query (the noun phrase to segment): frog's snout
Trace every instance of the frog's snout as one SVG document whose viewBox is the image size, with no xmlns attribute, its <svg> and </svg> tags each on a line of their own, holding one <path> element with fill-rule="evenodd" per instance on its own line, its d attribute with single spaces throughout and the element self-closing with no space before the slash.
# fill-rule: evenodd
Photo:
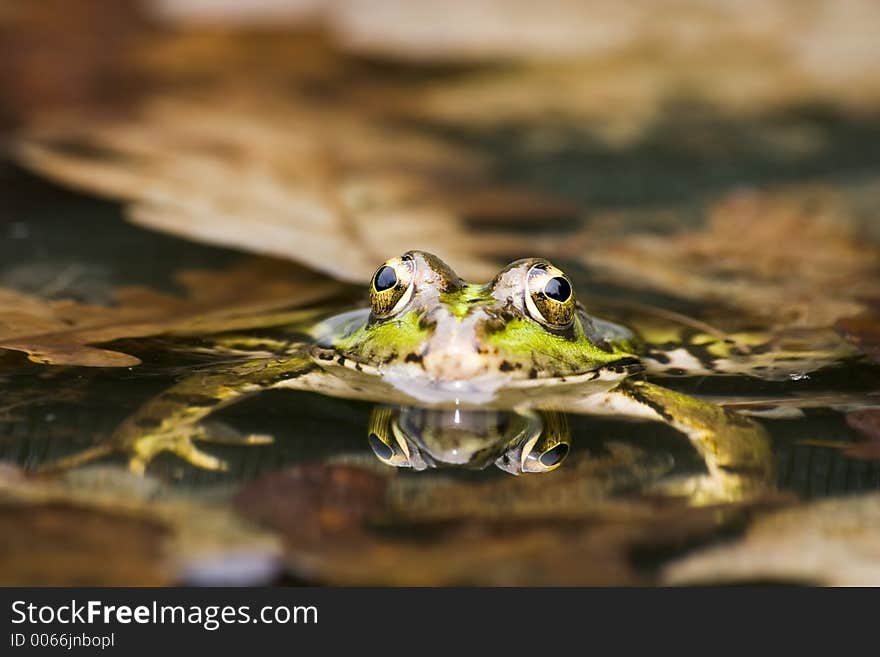
<svg viewBox="0 0 880 657">
<path fill-rule="evenodd" d="M 481 313 L 474 313 L 462 319 L 447 316 L 438 321 L 435 331 L 422 356 L 421 364 L 427 374 L 435 380 L 457 380 L 473 378 L 487 372 L 488 366 L 485 352 L 481 347 L 482 342 L 478 334 L 478 328 Z"/>
<path fill-rule="evenodd" d="M 422 365 L 427 374 L 436 380 L 456 380 L 473 378 L 486 372 L 487 366 L 485 358 L 475 349 L 463 348 L 459 345 L 453 345 L 448 348 L 431 349 L 423 356 Z"/>
</svg>

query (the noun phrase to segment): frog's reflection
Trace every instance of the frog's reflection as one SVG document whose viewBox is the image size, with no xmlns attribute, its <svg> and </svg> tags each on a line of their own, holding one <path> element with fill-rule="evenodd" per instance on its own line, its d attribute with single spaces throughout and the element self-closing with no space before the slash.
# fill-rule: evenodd
<svg viewBox="0 0 880 657">
<path fill-rule="evenodd" d="M 567 415 L 557 411 L 446 410 L 382 405 L 374 407 L 369 420 L 368 441 L 375 456 L 386 465 L 417 470 L 442 467 L 482 469 L 493 463 L 499 468 L 514 475 L 549 472 L 560 466 L 568 455 L 572 443 Z M 698 407 L 707 413 L 706 417 L 693 413 L 689 424 L 683 424 L 682 428 L 703 460 L 704 468 L 686 468 L 643 483 L 653 492 L 687 497 L 694 505 L 735 501 L 762 495 L 774 490 L 775 464 L 768 436 L 761 426 L 745 418 L 705 403 Z"/>
<path fill-rule="evenodd" d="M 558 467 L 569 453 L 570 433 L 566 415 L 553 411 L 518 412 L 490 410 L 452 410 L 405 407 L 378 406 L 373 409 L 369 423 L 369 443 L 376 457 L 385 464 L 418 470 L 446 466 L 482 469 L 494 462 L 497 467 L 512 474 L 548 472 Z"/>
</svg>

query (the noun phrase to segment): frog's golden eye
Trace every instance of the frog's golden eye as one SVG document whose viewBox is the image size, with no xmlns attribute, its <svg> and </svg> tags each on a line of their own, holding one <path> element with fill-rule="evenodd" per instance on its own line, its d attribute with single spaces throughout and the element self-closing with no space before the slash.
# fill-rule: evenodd
<svg viewBox="0 0 880 657">
<path fill-rule="evenodd" d="M 505 471 L 515 475 L 527 473 L 546 473 L 559 467 L 570 451 L 570 433 L 566 416 L 562 413 L 555 411 L 540 411 L 527 414 L 527 422 L 523 428 L 512 440 L 505 451 L 495 462 L 496 466 Z"/>
<path fill-rule="evenodd" d="M 565 415 L 557 412 L 541 412 L 543 430 L 540 435 L 526 443 L 523 447 L 521 458 L 521 472 L 542 473 L 556 469 L 568 455 L 570 447 L 570 433 Z"/>
<path fill-rule="evenodd" d="M 389 317 L 400 311 L 406 304 L 412 296 L 414 263 L 410 256 L 406 255 L 401 257 L 391 259 L 387 261 L 377 270 L 372 279 L 370 288 L 371 306 L 374 315 L 379 318 Z"/>
<path fill-rule="evenodd" d="M 409 450 L 405 440 L 400 440 L 395 430 L 394 411 L 386 407 L 377 407 L 372 413 L 370 419 L 368 441 L 373 452 L 378 459 L 387 465 L 398 467 L 412 467 Z"/>
<path fill-rule="evenodd" d="M 546 472 L 554 469 L 559 466 L 566 457 L 569 450 L 569 445 L 565 443 L 560 443 L 539 453 L 536 449 L 527 455 L 523 468 L 524 471 L 531 472 Z"/>
<path fill-rule="evenodd" d="M 575 303 L 572 285 L 566 276 L 556 267 L 547 263 L 540 263 L 533 266 L 529 271 L 527 276 L 526 307 L 532 317 L 541 323 L 553 328 L 565 328 L 571 325 L 575 312 Z"/>
</svg>

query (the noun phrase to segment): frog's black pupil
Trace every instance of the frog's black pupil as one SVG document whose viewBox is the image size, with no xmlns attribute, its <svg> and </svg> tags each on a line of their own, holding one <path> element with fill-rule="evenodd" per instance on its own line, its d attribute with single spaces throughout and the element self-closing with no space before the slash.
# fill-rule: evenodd
<svg viewBox="0 0 880 657">
<path fill-rule="evenodd" d="M 395 270 L 391 267 L 386 265 L 379 269 L 375 276 L 375 289 L 379 292 L 385 291 L 395 286 L 397 282 L 397 278 Z"/>
<path fill-rule="evenodd" d="M 569 283 L 565 278 L 559 277 L 553 277 L 546 283 L 544 290 L 545 294 L 550 298 L 560 302 L 566 302 L 571 296 L 571 287 Z"/>
<path fill-rule="evenodd" d="M 379 437 L 374 433 L 370 433 L 369 438 L 369 443 L 374 452 L 380 459 L 389 460 L 393 455 L 393 450 L 388 445 L 381 441 Z"/>
<path fill-rule="evenodd" d="M 539 460 L 545 467 L 551 467 L 561 462 L 562 460 L 567 454 L 569 448 L 567 444 L 562 443 L 542 453 Z"/>
</svg>

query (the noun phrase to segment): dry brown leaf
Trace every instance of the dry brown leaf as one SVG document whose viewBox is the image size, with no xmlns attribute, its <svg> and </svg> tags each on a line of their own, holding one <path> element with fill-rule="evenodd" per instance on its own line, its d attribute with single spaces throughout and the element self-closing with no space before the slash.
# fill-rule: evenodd
<svg viewBox="0 0 880 657">
<path fill-rule="evenodd" d="M 757 518 L 742 539 L 727 544 L 698 551 L 670 564 L 665 570 L 664 581 L 670 584 L 757 582 L 777 581 L 838 586 L 859 586 L 880 585 L 880 494 L 872 494 L 819 501 L 766 514 Z"/>
<path fill-rule="evenodd" d="M 329 299 L 342 289 L 338 284 L 286 263 L 267 260 L 259 260 L 224 272 L 193 271 L 181 273 L 177 278 L 188 293 L 181 297 L 163 294 L 141 287 L 126 287 L 116 291 L 113 305 L 107 306 L 41 299 L 11 290 L 0 288 L 0 348 L 25 352 L 32 361 L 48 364 L 105 367 L 136 366 L 140 361 L 132 355 L 91 346 L 119 339 L 165 334 L 189 335 L 241 329 L 265 322 L 265 314 Z M 274 322 L 291 321 L 296 312 L 277 316 Z"/>
<path fill-rule="evenodd" d="M 221 25 L 243 28 L 314 25 L 325 27 L 333 47 L 385 60 L 470 65 L 469 73 L 407 91 L 402 98 L 418 116 L 492 128 L 500 124 L 563 118 L 618 144 L 636 138 L 671 100 L 685 98 L 741 117 L 786 106 L 825 103 L 861 111 L 875 106 L 880 96 L 876 31 L 880 10 L 872 0 L 752 1 L 730 3 L 690 0 L 659 4 L 650 0 L 621 3 L 610 0 L 555 0 L 539 4 L 524 0 L 428 0 L 415 3 L 398 0 L 345 0 L 328 4 L 280 2 L 232 9 L 227 3 L 197 4 L 160 2 L 154 9 L 164 20 L 193 29 Z"/>
<path fill-rule="evenodd" d="M 582 125 L 616 143 L 633 140 L 672 98 L 710 104 L 731 115 L 752 115 L 786 106 L 823 102 L 860 111 L 874 107 L 880 97 L 880 50 L 875 35 L 880 9 L 873 0 L 821 1 L 778 0 L 729 3 L 689 0 L 673 3 L 557 0 L 538 4 L 524 0 L 433 1 L 414 3 L 398 0 L 350 0 L 334 4 L 325 19 L 340 47 L 377 56 L 424 62 L 514 62 L 507 67 L 479 68 L 472 74 L 438 82 L 411 99 L 424 116 L 492 128 L 502 123 L 562 119 Z"/>
<path fill-rule="evenodd" d="M 491 276 L 498 266 L 486 257 L 526 242 L 514 236 L 473 239 L 465 221 L 469 217 L 508 213 L 529 218 L 540 212 L 554 216 L 566 210 L 560 203 L 542 203 L 527 193 L 490 194 L 481 163 L 470 154 L 432 138 L 365 116 L 296 100 L 232 97 L 236 91 L 227 89 L 222 99 L 192 100 L 170 99 L 153 103 L 133 122 L 66 125 L 35 131 L 19 153 L 29 166 L 60 181 L 134 203 L 131 218 L 141 225 L 198 240 L 293 259 L 341 280 L 364 282 L 384 259 L 413 248 L 423 248 L 454 261 L 464 275 L 480 279 Z"/>
<path fill-rule="evenodd" d="M 579 250 L 585 262 L 609 272 L 612 277 L 679 296 L 733 306 L 778 327 L 829 327 L 838 319 L 863 312 L 866 300 L 880 295 L 880 249 L 854 231 L 844 206 L 830 190 L 792 190 L 780 193 L 742 192 L 723 199 L 711 209 L 706 227 L 700 231 L 681 231 L 671 235 L 641 234 L 604 238 L 588 225 L 581 240 L 567 247 L 576 256 Z"/>
<path fill-rule="evenodd" d="M 639 43 L 652 43 L 664 50 L 710 48 L 727 39 L 752 42 L 782 42 L 780 49 L 813 68 L 853 68 L 854 62 L 867 61 L 876 46 L 871 27 L 876 22 L 877 6 L 869 0 L 816 0 L 806 3 L 799 0 L 772 0 L 723 3 L 700 0 L 685 0 L 659 5 L 651 0 L 635 0 L 623 4 L 609 0 L 552 0 L 539 4 L 525 0 L 421 0 L 415 3 L 404 0 L 338 0 L 328 4 L 313 0 L 266 0 L 245 5 L 224 0 L 189 2 L 182 0 L 155 0 L 151 7 L 153 15 L 176 25 L 227 25 L 244 26 L 322 24 L 330 29 L 336 41 L 346 49 L 391 58 L 442 61 L 520 60 L 598 56 Z M 824 55 L 817 62 L 817 50 Z"/>
</svg>

